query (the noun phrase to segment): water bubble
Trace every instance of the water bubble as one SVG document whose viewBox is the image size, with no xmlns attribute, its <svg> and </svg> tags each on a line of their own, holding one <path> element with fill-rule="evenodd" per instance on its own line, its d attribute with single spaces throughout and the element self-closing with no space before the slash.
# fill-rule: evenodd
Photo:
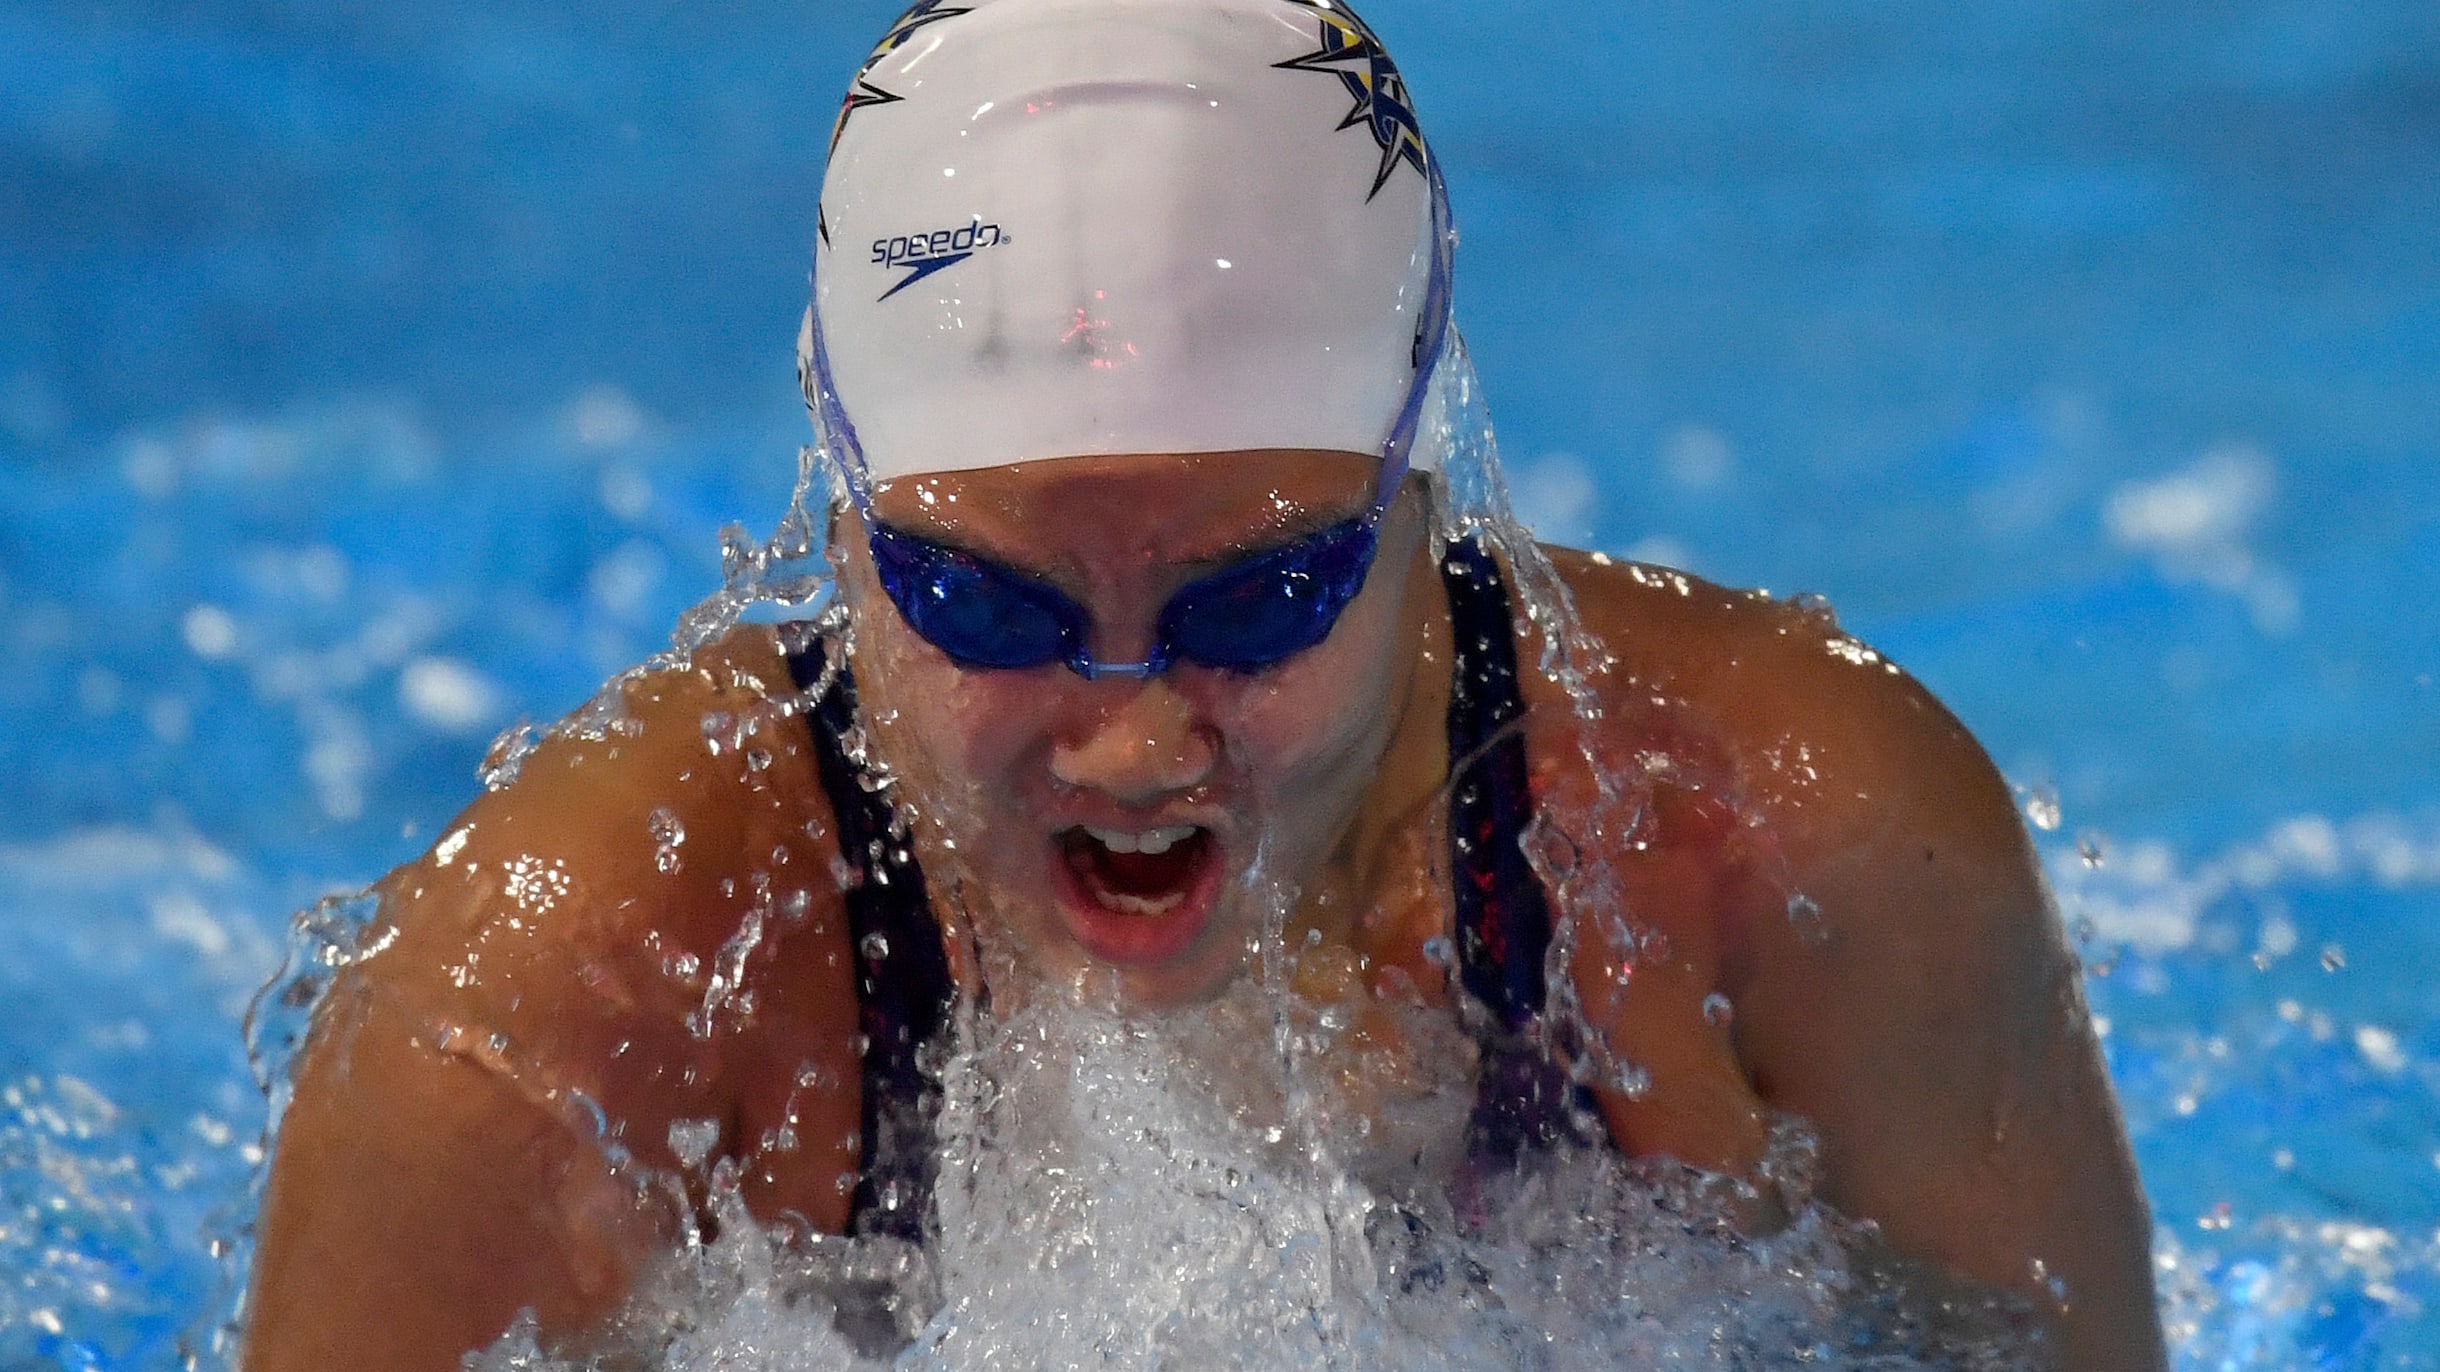
<svg viewBox="0 0 2440 1372">
<path fill-rule="evenodd" d="M 1436 966 L 1446 969 L 1453 968 L 1457 961 L 1453 942 L 1446 937 L 1436 936 L 1424 942 L 1422 950 L 1427 961 Z"/>
<path fill-rule="evenodd" d="M 1612 1084 L 1615 1090 L 1631 1101 L 1641 1101 L 1649 1095 L 1653 1085 L 1653 1077 L 1650 1069 L 1640 1063 L 1622 1062 L 1617 1067 L 1612 1077 Z"/>
<path fill-rule="evenodd" d="M 2381 1026 L 2367 1024 L 2359 1026 L 2355 1032 L 2355 1042 L 2366 1063 L 2376 1071 L 2388 1075 L 2396 1075 L 2404 1072 L 2411 1063 L 2395 1031 Z"/>
<path fill-rule="evenodd" d="M 496 736 L 486 753 L 478 769 L 478 778 L 487 791 L 498 791 L 514 783 L 525 761 L 541 743 L 540 735 L 532 725 L 520 722 Z"/>
<path fill-rule="evenodd" d="M 1733 1016 L 1733 1006 L 1728 996 L 1715 992 L 1706 997 L 1702 1004 L 1702 1012 L 1705 1022 L 1714 1027 L 1722 1027 L 1729 1024 Z"/>
<path fill-rule="evenodd" d="M 2347 965 L 2346 955 L 2342 945 L 2331 943 L 2323 946 L 2320 952 L 2320 964 L 2325 972 L 2335 973 L 2344 969 Z"/>
<path fill-rule="evenodd" d="M 2026 793 L 2023 802 L 2025 817 L 2036 829 L 2046 832 L 2055 832 L 2063 821 L 2062 807 L 2054 787 L 2044 784 Z"/>
<path fill-rule="evenodd" d="M 2300 941 L 2300 932 L 2291 920 L 2281 914 L 2273 913 L 2265 918 L 2260 930 L 2256 962 L 2258 967 L 2267 967 L 2268 963 L 2287 956 L 2295 951 Z"/>
<path fill-rule="evenodd" d="M 672 1121 L 668 1127 L 667 1144 L 683 1168 L 692 1170 L 700 1167 L 718 1141 L 721 1126 L 715 1118 L 691 1119 L 680 1118 Z"/>
<path fill-rule="evenodd" d="M 1820 904 L 1810 896 L 1800 892 L 1789 896 L 1786 906 L 1787 919 L 1801 941 L 1810 947 L 1820 947 L 1828 941 L 1829 933 Z"/>
<path fill-rule="evenodd" d="M 2108 846 L 2106 837 L 2096 830 L 2083 830 L 2077 837 L 2075 850 L 2086 868 L 2097 869 L 2105 864 Z"/>
<path fill-rule="evenodd" d="M 890 953 L 890 944 L 885 935 L 877 931 L 868 933 L 859 941 L 859 949 L 865 959 L 876 963 L 887 959 Z"/>
<path fill-rule="evenodd" d="M 1833 604 L 1827 596 L 1816 592 L 1801 592 L 1792 596 L 1789 603 L 1800 614 L 1826 631 L 1835 632 L 1839 629 Z"/>
<path fill-rule="evenodd" d="M 661 806 L 654 809 L 647 818 L 647 829 L 655 844 L 655 865 L 662 874 L 671 874 L 681 870 L 682 863 L 677 850 L 686 841 L 686 832 L 681 821 L 669 807 Z"/>
</svg>

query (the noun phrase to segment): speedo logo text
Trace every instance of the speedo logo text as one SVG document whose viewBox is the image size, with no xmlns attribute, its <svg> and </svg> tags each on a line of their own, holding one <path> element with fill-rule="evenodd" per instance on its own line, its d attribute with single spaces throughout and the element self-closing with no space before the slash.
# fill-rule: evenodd
<svg viewBox="0 0 2440 1372">
<path fill-rule="evenodd" d="M 975 252 L 1001 245 L 1008 240 L 998 224 L 986 222 L 978 216 L 966 226 L 875 239 L 871 246 L 871 263 L 886 269 L 903 270 L 906 274 L 879 298 L 885 300 L 924 279 L 970 258 Z"/>
</svg>

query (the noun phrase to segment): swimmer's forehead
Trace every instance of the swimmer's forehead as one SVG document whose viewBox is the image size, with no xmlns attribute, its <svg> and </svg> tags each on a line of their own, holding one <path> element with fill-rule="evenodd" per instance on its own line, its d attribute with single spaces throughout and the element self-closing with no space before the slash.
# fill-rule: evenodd
<svg viewBox="0 0 2440 1372">
<path fill-rule="evenodd" d="M 944 536 L 976 550 L 1025 556 L 1035 562 L 1052 560 L 1080 539 L 1177 563 L 1211 560 L 1307 533 L 1354 516 L 1370 505 L 1381 459 L 1353 452 L 1317 450 L 1261 450 L 1247 452 L 1073 457 L 898 478 L 876 485 L 871 505 L 876 516 L 897 527 Z"/>
</svg>

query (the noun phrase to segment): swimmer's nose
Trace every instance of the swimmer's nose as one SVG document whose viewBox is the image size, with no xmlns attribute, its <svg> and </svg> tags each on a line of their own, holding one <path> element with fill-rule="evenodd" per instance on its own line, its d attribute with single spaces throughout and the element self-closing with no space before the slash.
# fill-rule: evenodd
<svg viewBox="0 0 2440 1372">
<path fill-rule="evenodd" d="M 1122 805 L 1146 805 L 1202 785 L 1210 779 L 1220 757 L 1216 741 L 1190 703 L 1165 679 L 1157 678 L 1141 683 L 1116 684 L 1086 694 L 1097 698 L 1053 744 L 1049 767 L 1055 779 L 1066 786 L 1096 792 Z"/>
</svg>

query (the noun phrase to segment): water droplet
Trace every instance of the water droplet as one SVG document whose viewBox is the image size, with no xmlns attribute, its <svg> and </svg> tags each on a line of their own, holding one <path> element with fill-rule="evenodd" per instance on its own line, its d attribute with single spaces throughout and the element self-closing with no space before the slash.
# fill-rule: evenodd
<svg viewBox="0 0 2440 1372">
<path fill-rule="evenodd" d="M 2023 806 L 2026 817 L 2035 828 L 2045 832 L 2055 832 L 2062 824 L 2063 815 L 2060 801 L 2054 788 L 2047 784 L 2033 789 L 2025 795 Z"/>
<path fill-rule="evenodd" d="M 1786 908 L 1787 919 L 1802 941 L 1809 946 L 1818 947 L 1827 942 L 1829 935 L 1821 908 L 1813 898 L 1800 892 L 1789 896 Z"/>
<path fill-rule="evenodd" d="M 1813 620 L 1823 629 L 1834 632 L 1839 628 L 1834 607 L 1827 596 L 1814 592 L 1801 592 L 1792 596 L 1789 603 L 1797 611 L 1808 619 Z"/>
<path fill-rule="evenodd" d="M 655 844 L 655 863 L 657 870 L 666 875 L 679 871 L 683 864 L 677 851 L 687 838 L 682 822 L 668 806 L 660 806 L 651 811 L 647 819 L 647 829 Z"/>
<path fill-rule="evenodd" d="M 890 945 L 885 935 L 877 931 L 865 934 L 858 945 L 863 956 L 869 961 L 878 962 L 886 959 L 890 952 Z"/>
<path fill-rule="evenodd" d="M 2107 856 L 2107 838 L 2095 830 L 2085 830 L 2079 834 L 2076 843 L 2078 855 L 2087 868 L 2098 869 L 2105 864 Z"/>
<path fill-rule="evenodd" d="M 1702 1004 L 1702 1012 L 1706 1023 L 1714 1027 L 1721 1027 L 1729 1024 L 1733 1016 L 1733 1005 L 1725 994 L 1715 992 L 1707 996 Z"/>
<path fill-rule="evenodd" d="M 1454 947 L 1450 939 L 1437 936 L 1426 941 L 1422 949 L 1424 956 L 1428 962 L 1445 969 L 1455 967 L 1456 957 Z"/>
<path fill-rule="evenodd" d="M 2323 945 L 2320 954 L 2320 964 L 2325 972 L 2334 973 L 2344 969 L 2347 964 L 2344 948 L 2335 943 Z"/>
<path fill-rule="evenodd" d="M 698 1119 L 680 1119 L 672 1120 L 668 1128 L 667 1144 L 683 1168 L 697 1169 L 709 1155 L 718 1140 L 720 1130 L 719 1121 L 710 1118 Z"/>
</svg>

